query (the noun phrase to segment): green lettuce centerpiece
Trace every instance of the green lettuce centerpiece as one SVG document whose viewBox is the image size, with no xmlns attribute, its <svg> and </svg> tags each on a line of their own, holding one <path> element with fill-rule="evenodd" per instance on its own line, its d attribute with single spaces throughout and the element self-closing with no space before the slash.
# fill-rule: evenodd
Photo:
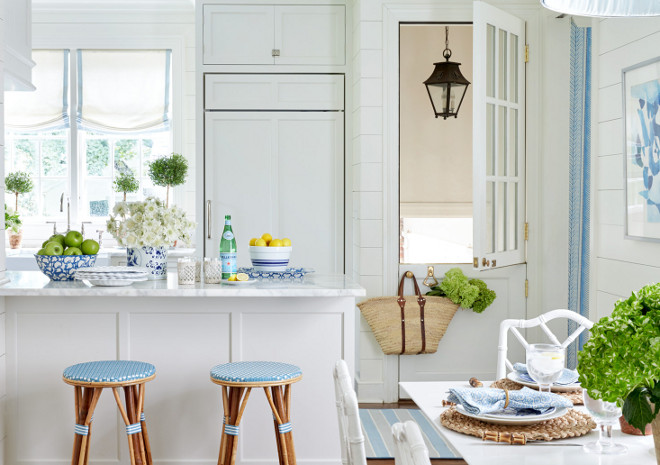
<svg viewBox="0 0 660 465">
<path fill-rule="evenodd" d="M 445 296 L 463 308 L 471 308 L 474 312 L 479 313 L 483 312 L 496 299 L 496 293 L 488 288 L 484 281 L 477 279 L 470 279 L 466 277 L 460 268 L 452 268 L 445 273 L 445 277 L 439 285 L 433 287 L 426 295 L 437 296 Z"/>
<path fill-rule="evenodd" d="M 600 319 L 591 330 L 589 339 L 578 356 L 579 381 L 592 398 L 617 403 L 622 407 L 623 415 L 627 422 L 642 431 L 656 418 L 660 409 L 660 330 L 660 284 L 652 284 L 644 287 L 627 299 L 618 301 L 611 315 Z"/>
</svg>

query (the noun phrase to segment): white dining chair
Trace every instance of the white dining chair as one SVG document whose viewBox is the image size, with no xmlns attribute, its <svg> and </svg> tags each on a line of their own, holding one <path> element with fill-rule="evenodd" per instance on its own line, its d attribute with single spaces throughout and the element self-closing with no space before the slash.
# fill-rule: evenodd
<svg viewBox="0 0 660 465">
<path fill-rule="evenodd" d="M 391 429 L 394 441 L 394 451 L 395 465 L 431 465 L 429 454 L 418 425 L 412 421 L 394 424 Z"/>
<path fill-rule="evenodd" d="M 335 386 L 335 392 L 341 447 L 341 457 L 343 465 L 366 465 L 367 463 L 364 444 L 365 440 L 362 430 L 359 412 L 357 397 L 354 390 L 347 364 L 343 359 L 336 362 L 333 374 Z"/>
<path fill-rule="evenodd" d="M 564 309 L 559 309 L 550 311 L 530 320 L 514 319 L 509 319 L 503 320 L 500 324 L 498 350 L 497 370 L 496 379 L 501 379 L 506 377 L 507 369 L 512 370 L 514 365 L 507 358 L 508 347 L 507 338 L 509 330 L 512 332 L 525 349 L 530 345 L 525 339 L 518 329 L 519 328 L 524 329 L 539 326 L 548 337 L 552 344 L 560 345 L 565 348 L 573 342 L 585 329 L 590 330 L 594 323 L 575 312 Z M 557 318 L 564 318 L 576 322 L 578 326 L 562 343 L 550 329 L 546 323 Z"/>
</svg>

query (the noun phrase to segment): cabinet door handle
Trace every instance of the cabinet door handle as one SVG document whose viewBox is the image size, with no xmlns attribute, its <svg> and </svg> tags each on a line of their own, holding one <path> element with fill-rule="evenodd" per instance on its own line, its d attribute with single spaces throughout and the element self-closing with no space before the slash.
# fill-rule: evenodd
<svg viewBox="0 0 660 465">
<path fill-rule="evenodd" d="M 211 200 L 207 200 L 207 239 L 211 239 L 212 228 L 211 221 Z"/>
</svg>

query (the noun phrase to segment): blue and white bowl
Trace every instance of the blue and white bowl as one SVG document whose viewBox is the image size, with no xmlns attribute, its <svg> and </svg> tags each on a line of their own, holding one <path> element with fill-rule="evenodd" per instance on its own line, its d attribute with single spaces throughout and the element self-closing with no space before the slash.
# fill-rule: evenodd
<svg viewBox="0 0 660 465">
<path fill-rule="evenodd" d="M 292 247 L 271 247 L 249 246 L 250 258 L 253 266 L 256 271 L 267 271 L 278 272 L 285 271 L 288 265 L 292 249 Z"/>
<path fill-rule="evenodd" d="M 97 255 L 39 255 L 35 254 L 35 258 L 41 271 L 53 281 L 66 281 L 73 280 L 77 269 L 94 266 Z"/>
</svg>

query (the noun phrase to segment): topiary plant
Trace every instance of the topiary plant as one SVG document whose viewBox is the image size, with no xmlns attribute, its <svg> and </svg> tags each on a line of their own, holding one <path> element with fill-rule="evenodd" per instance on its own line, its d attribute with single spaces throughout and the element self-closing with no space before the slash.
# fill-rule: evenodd
<svg viewBox="0 0 660 465">
<path fill-rule="evenodd" d="M 128 172 L 119 174 L 115 179 L 113 183 L 113 188 L 115 192 L 123 192 L 123 201 L 125 202 L 127 199 L 127 193 L 137 192 L 139 188 L 139 182 L 134 175 L 132 171 L 129 170 Z"/>
<path fill-rule="evenodd" d="M 186 177 L 188 166 L 188 162 L 185 157 L 180 154 L 173 153 L 169 156 L 165 156 L 157 159 L 149 164 L 149 177 L 155 185 L 167 188 L 166 199 L 166 206 L 169 206 L 169 192 L 170 188 L 184 183 Z"/>
<path fill-rule="evenodd" d="M 15 211 L 18 212 L 18 200 L 19 194 L 29 193 L 33 189 L 34 185 L 28 172 L 17 171 L 8 174 L 5 178 L 6 191 L 14 193 L 16 198 L 15 203 Z"/>
<path fill-rule="evenodd" d="M 496 296 L 495 292 L 489 289 L 483 280 L 476 279 L 468 279 L 464 274 L 460 268 L 452 268 L 445 273 L 445 277 L 439 285 L 433 287 L 426 295 L 437 296 L 445 296 L 463 308 L 471 308 L 474 312 L 479 313 L 483 312 L 495 300 Z"/>
</svg>

